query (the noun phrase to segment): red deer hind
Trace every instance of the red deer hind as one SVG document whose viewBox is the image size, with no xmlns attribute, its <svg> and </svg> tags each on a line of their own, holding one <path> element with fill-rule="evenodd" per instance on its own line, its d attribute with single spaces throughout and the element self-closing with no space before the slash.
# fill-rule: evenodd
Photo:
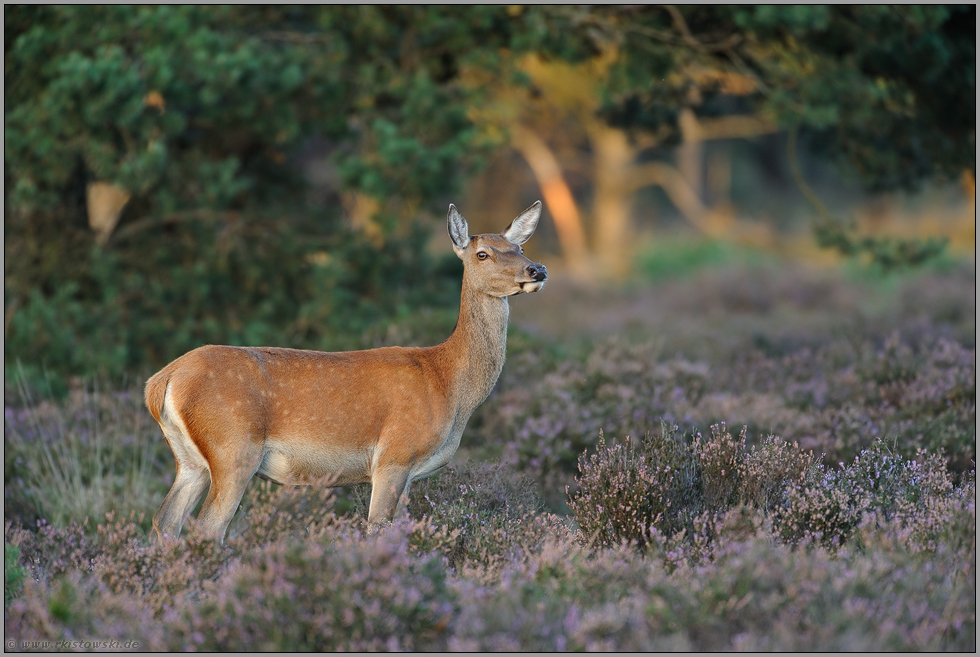
<svg viewBox="0 0 980 657">
<path fill-rule="evenodd" d="M 547 278 L 546 267 L 526 258 L 521 247 L 534 233 L 542 208 L 538 201 L 522 213 L 500 234 L 469 235 L 466 219 L 450 204 L 447 223 L 454 250 L 464 266 L 459 320 L 449 339 L 429 348 L 393 347 L 338 353 L 263 347 L 202 346 L 176 359 L 147 381 L 145 400 L 173 452 L 177 470 L 174 484 L 152 521 L 156 536 L 177 537 L 187 517 L 208 489 L 198 518 L 206 533 L 221 540 L 253 475 L 284 484 L 301 484 L 329 476 L 336 486 L 372 483 L 368 522 L 374 525 L 391 519 L 407 499 L 409 483 L 446 466 L 456 451 L 468 419 L 493 389 L 504 364 L 510 295 L 540 291 Z"/>
</svg>

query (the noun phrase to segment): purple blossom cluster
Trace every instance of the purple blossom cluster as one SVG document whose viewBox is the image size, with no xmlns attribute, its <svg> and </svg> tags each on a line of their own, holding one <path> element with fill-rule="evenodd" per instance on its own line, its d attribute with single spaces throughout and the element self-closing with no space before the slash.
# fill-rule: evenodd
<svg viewBox="0 0 980 657">
<path fill-rule="evenodd" d="M 560 491 L 573 484 L 579 455 L 595 446 L 601 429 L 607 436 L 640 436 L 657 432 L 662 421 L 689 435 L 718 423 L 747 427 L 746 440 L 752 445 L 777 434 L 834 464 L 852 458 L 881 437 L 907 458 L 921 449 L 944 453 L 954 470 L 968 471 L 976 457 L 976 402 L 975 289 L 972 270 L 911 277 L 896 291 L 870 291 L 841 278 L 816 278 L 791 270 L 775 278 L 737 271 L 720 278 L 703 277 L 681 289 L 664 286 L 659 314 L 651 313 L 651 327 L 630 340 L 620 336 L 602 338 L 550 360 L 538 350 L 513 354 L 496 393 L 475 415 L 469 436 L 484 452 L 537 479 L 549 508 L 563 509 Z M 752 298 L 760 295 L 771 300 L 763 305 L 733 301 L 730 296 Z"/>
<path fill-rule="evenodd" d="M 262 524 L 277 521 L 260 512 L 251 525 L 266 539 L 248 540 L 247 532 L 223 545 L 202 536 L 193 525 L 182 541 L 149 545 L 133 518 L 108 518 L 93 537 L 76 526 L 29 531 L 6 525 L 4 541 L 19 548 L 30 575 L 5 612 L 5 634 L 8 639 L 138 640 L 151 650 L 436 650 L 440 651 L 623 650 L 972 650 L 976 642 L 975 567 L 975 477 L 954 486 L 947 471 L 928 463 L 889 472 L 891 460 L 877 458 L 880 477 L 905 476 L 922 486 L 917 499 L 908 497 L 890 508 L 867 506 L 849 541 L 826 546 L 815 533 L 794 544 L 781 540 L 773 518 L 746 504 L 698 517 L 686 530 L 668 535 L 653 528 L 650 541 L 642 551 L 624 542 L 601 547 L 581 530 L 545 513 L 500 522 L 506 532 L 491 532 L 499 559 L 482 563 L 478 555 L 451 563 L 455 531 L 450 517 L 443 526 L 405 516 L 380 531 L 369 531 L 360 521 L 336 517 L 309 528 L 267 536 Z M 856 460 L 852 480 L 863 483 L 874 469 Z M 429 495 L 437 508 L 451 503 Z"/>
<path fill-rule="evenodd" d="M 637 339 L 607 338 L 550 352 L 528 336 L 515 338 L 499 389 L 474 417 L 464 439 L 471 455 L 482 456 L 415 483 L 404 514 L 381 530 L 366 526 L 366 490 L 331 491 L 328 484 L 299 488 L 252 483 L 224 544 L 205 537 L 192 519 L 179 541 L 149 542 L 149 521 L 172 480 L 174 463 L 135 390 L 118 394 L 76 388 L 61 403 L 5 394 L 5 637 L 10 641 L 137 641 L 146 650 L 658 651 L 663 650 L 976 651 L 975 274 L 957 270 L 900 280 L 873 299 L 859 283 L 790 271 L 786 276 L 731 272 L 658 287 L 667 320 L 643 328 Z"/>
</svg>

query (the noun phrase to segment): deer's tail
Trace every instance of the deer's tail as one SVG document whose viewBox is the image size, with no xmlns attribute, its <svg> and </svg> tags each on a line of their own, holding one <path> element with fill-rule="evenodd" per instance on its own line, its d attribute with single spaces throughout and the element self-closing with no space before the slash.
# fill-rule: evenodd
<svg viewBox="0 0 980 657">
<path fill-rule="evenodd" d="M 169 383 L 171 374 L 169 366 L 151 377 L 147 382 L 145 388 L 145 402 L 148 409 L 156 421 L 160 424 L 167 387 Z"/>
</svg>

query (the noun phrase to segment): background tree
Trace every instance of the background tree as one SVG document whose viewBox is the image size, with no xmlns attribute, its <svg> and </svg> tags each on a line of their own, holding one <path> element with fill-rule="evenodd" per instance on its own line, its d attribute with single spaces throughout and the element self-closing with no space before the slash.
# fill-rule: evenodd
<svg viewBox="0 0 980 657">
<path fill-rule="evenodd" d="M 534 170 L 547 201 L 551 189 L 559 240 L 570 265 L 580 260 L 586 250 L 596 255 L 604 272 L 621 275 L 629 263 L 631 199 L 642 187 L 659 186 L 678 210 L 700 233 L 716 238 L 732 237 L 731 209 L 705 197 L 703 142 L 718 139 L 749 138 L 780 131 L 788 135 L 790 168 L 799 187 L 821 215 L 816 234 L 821 243 L 849 253 L 868 251 L 882 265 L 924 260 L 942 249 L 940 241 L 891 240 L 876 235 L 857 236 L 852 228 L 832 217 L 799 172 L 797 143 L 854 171 L 871 190 L 917 187 L 922 181 L 954 178 L 975 167 L 973 16 L 968 7 L 730 7 L 614 6 L 596 8 L 553 6 L 517 9 L 539 39 L 529 54 L 512 62 L 523 76 L 513 85 L 499 85 L 491 103 L 477 110 L 478 121 L 497 122 L 516 136 L 512 143 Z M 558 191 L 561 163 L 587 173 L 589 209 L 582 213 L 564 200 L 571 194 Z M 588 167 L 575 162 L 583 150 L 591 154 Z M 546 38 L 532 27 L 551 25 Z M 571 229 L 582 216 L 591 226 Z M 586 235 L 587 247 L 581 246 L 578 234 Z"/>
<path fill-rule="evenodd" d="M 612 125 L 657 131 L 672 126 L 675 135 L 683 135 L 682 116 L 715 117 L 747 113 L 790 132 L 791 164 L 795 164 L 798 132 L 808 146 L 854 170 L 869 189 L 915 188 L 927 180 L 954 179 L 966 171 L 975 179 L 975 6 L 719 6 L 606 8 L 590 15 L 590 23 L 623 53 L 611 69 L 602 113 Z M 802 191 L 815 202 L 822 217 L 816 234 L 823 244 L 849 252 L 868 251 L 883 265 L 920 261 L 936 253 L 942 245 L 856 236 L 850 228 L 831 218 L 795 170 Z"/>
<path fill-rule="evenodd" d="M 428 7 L 10 6 L 5 12 L 5 353 L 8 366 L 19 359 L 73 374 L 154 366 L 202 342 L 274 343 L 323 348 L 366 346 L 398 337 L 421 341 L 421 332 L 443 333 L 451 311 L 412 328 L 418 307 L 452 308 L 459 263 L 433 260 L 425 251 L 427 218 L 440 217 L 451 193 L 490 155 L 530 132 L 522 146 L 561 152 L 554 140 L 572 116 L 588 145 L 594 194 L 591 228 L 566 221 L 565 248 L 620 255 L 630 224 L 629 197 L 644 186 L 660 185 L 695 226 L 725 227 L 702 193 L 697 172 L 698 144 L 708 138 L 781 129 L 797 143 L 844 162 L 875 190 L 975 172 L 975 7 L 724 7 L 580 6 Z M 922 260 L 937 247 L 857 235 L 826 216 L 817 235 L 827 244 L 890 262 Z M 508 102 L 517 112 L 482 111 Z"/>
<path fill-rule="evenodd" d="M 5 354 L 76 372 L 157 364 L 200 342 L 284 341 L 301 346 L 346 346 L 338 335 L 362 332 L 450 280 L 421 253 L 425 236 L 410 228 L 424 201 L 437 208 L 479 157 L 481 142 L 465 114 L 471 98 L 456 80 L 459 65 L 494 53 L 507 34 L 505 13 L 476 7 L 451 16 L 427 7 L 24 7 L 6 11 L 5 228 Z M 402 237 L 383 246 L 351 232 L 336 209 L 342 194 L 362 194 L 381 200 L 376 220 Z M 329 156 L 330 195 L 310 204 L 302 174 L 303 152 L 312 146 Z M 93 199 L 101 194 L 125 208 L 116 232 L 93 216 Z M 93 247 L 92 228 L 105 248 Z M 432 304 L 452 304 L 436 293 Z"/>
</svg>

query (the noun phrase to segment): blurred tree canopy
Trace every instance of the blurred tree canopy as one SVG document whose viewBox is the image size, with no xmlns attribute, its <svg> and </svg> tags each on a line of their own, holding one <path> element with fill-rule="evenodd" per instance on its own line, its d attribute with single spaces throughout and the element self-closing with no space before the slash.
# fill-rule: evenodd
<svg viewBox="0 0 980 657">
<path fill-rule="evenodd" d="M 603 110 L 612 123 L 656 129 L 676 116 L 678 109 L 687 105 L 708 116 L 732 113 L 739 106 L 762 113 L 784 127 L 796 126 L 809 130 L 811 144 L 827 154 L 848 159 L 871 189 L 909 187 L 935 176 L 955 177 L 975 165 L 975 6 L 757 5 L 753 6 L 695 6 L 671 8 L 606 8 L 603 24 L 607 33 L 619 36 L 622 57 L 612 73 Z"/>
<path fill-rule="evenodd" d="M 266 203 L 290 189 L 285 155 L 313 135 L 336 143 L 342 186 L 382 197 L 394 194 L 410 200 L 437 195 L 459 175 L 475 137 L 466 117 L 466 99 L 451 83 L 461 62 L 501 47 L 492 10 L 475 8 L 455 17 L 429 7 L 336 7 L 118 6 L 38 6 L 9 8 L 6 14 L 6 160 L 9 166 L 6 204 L 13 210 L 47 209 L 64 202 L 65 191 L 75 180 L 109 180 L 121 185 L 159 213 L 235 208 Z"/>
<path fill-rule="evenodd" d="M 299 6 L 6 6 L 5 11 L 5 356 L 70 374 L 156 366 L 198 344 L 271 342 L 318 348 L 367 346 L 381 340 L 379 327 L 419 306 L 452 307 L 459 264 L 431 261 L 417 219 L 441 213 L 450 196 L 494 149 L 505 148 L 516 125 L 514 113 L 482 111 L 509 93 L 512 103 L 533 109 L 547 89 L 527 71 L 527 60 L 592 66 L 590 121 L 635 139 L 651 134 L 665 144 L 679 141 L 685 111 L 703 120 L 742 116 L 802 135 L 809 147 L 850 163 L 871 188 L 891 188 L 975 170 L 975 6 Z M 328 161 L 316 171 L 327 196 L 310 194 L 310 161 Z"/>
</svg>

